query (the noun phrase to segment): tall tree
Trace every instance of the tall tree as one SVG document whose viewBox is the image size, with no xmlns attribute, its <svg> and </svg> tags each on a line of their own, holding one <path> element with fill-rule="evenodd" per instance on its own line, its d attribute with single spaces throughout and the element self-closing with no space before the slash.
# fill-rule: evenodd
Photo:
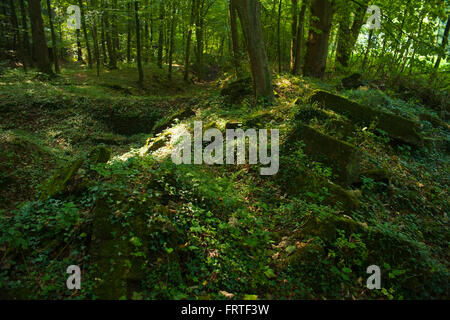
<svg viewBox="0 0 450 320">
<path fill-rule="evenodd" d="M 246 44 L 246 46 L 249 58 L 255 94 L 258 96 L 263 96 L 269 100 L 273 100 L 273 96 L 272 79 L 270 70 L 262 31 L 261 18 L 261 3 L 257 0 L 231 0 L 237 9 Z"/>
<path fill-rule="evenodd" d="M 83 33 L 85 41 L 87 54 L 88 58 L 88 65 L 91 70 L 92 66 L 92 62 L 91 49 L 90 45 L 87 31 L 86 20 L 83 3 L 83 0 L 78 0 L 79 5 L 80 9 L 81 26 L 83 30 Z"/>
<path fill-rule="evenodd" d="M 188 82 L 189 75 L 190 59 L 190 55 L 192 39 L 192 35 L 193 31 L 192 29 L 194 24 L 195 18 L 196 0 L 192 0 L 190 1 L 191 5 L 191 10 L 189 23 L 187 27 L 188 28 L 187 33 L 186 39 L 185 60 L 184 67 L 185 65 L 184 74 L 184 80 Z"/>
<path fill-rule="evenodd" d="M 310 4 L 310 0 L 303 0 L 302 2 L 298 20 L 297 27 L 296 43 L 294 51 L 294 62 L 293 69 L 290 71 L 295 75 L 299 74 L 301 70 L 303 56 L 304 54 L 305 26 L 305 19 L 306 11 Z"/>
<path fill-rule="evenodd" d="M 351 54 L 354 48 L 364 22 L 364 18 L 368 7 L 368 1 L 365 0 L 364 3 L 359 4 L 355 6 L 349 6 L 347 2 L 343 3 L 344 7 L 340 13 L 338 35 L 336 54 L 336 60 L 339 65 L 344 67 L 348 67 L 349 62 Z M 353 22 L 350 21 L 351 16 L 351 12 L 349 9 L 355 12 Z"/>
<path fill-rule="evenodd" d="M 31 66 L 32 63 L 31 58 L 31 49 L 29 39 L 28 29 L 27 18 L 26 10 L 24 0 L 20 0 L 21 19 L 22 21 L 22 35 L 24 60 L 26 61 L 26 66 Z"/>
<path fill-rule="evenodd" d="M 28 0 L 29 5 L 28 6 L 31 25 L 32 32 L 32 36 L 34 52 L 34 57 L 38 70 L 49 75 L 53 75 L 53 73 L 49 57 L 49 54 L 44 31 L 44 27 L 41 12 L 41 7 L 40 0 Z"/>
<path fill-rule="evenodd" d="M 236 8 L 232 1 L 230 1 L 229 4 L 230 27 L 231 31 L 231 35 L 232 53 L 235 70 L 236 76 L 239 77 L 240 75 L 240 57 L 239 40 L 239 36 L 237 22 L 237 13 Z"/>
<path fill-rule="evenodd" d="M 54 64 L 55 68 L 55 72 L 58 73 L 60 72 L 59 65 L 57 49 L 57 44 L 52 15 L 53 10 L 52 9 L 50 0 L 47 0 L 47 3 L 48 15 L 50 27 L 52 42 L 52 48 Z"/>
<path fill-rule="evenodd" d="M 292 24 L 291 25 L 291 41 L 290 62 L 290 69 L 291 73 L 294 73 L 294 68 L 295 54 L 297 39 L 297 34 L 298 14 L 298 0 L 292 0 L 291 5 Z"/>
<path fill-rule="evenodd" d="M 175 42 L 175 32 L 176 12 L 176 2 L 172 0 L 171 6 L 172 5 L 171 19 L 170 32 L 169 51 L 168 60 L 169 64 L 168 69 L 168 79 L 172 81 L 173 57 Z"/>
<path fill-rule="evenodd" d="M 134 1 L 135 14 L 136 34 L 137 55 L 137 64 L 139 76 L 139 81 L 138 79 L 139 86 L 143 87 L 143 82 L 144 78 L 142 65 L 141 50 L 140 26 L 139 13 L 139 6 L 138 1 Z"/>
<path fill-rule="evenodd" d="M 17 39 L 18 46 L 20 58 L 22 61 L 25 72 L 27 71 L 27 63 L 24 51 L 23 42 L 22 42 L 20 30 L 15 7 L 14 0 L 9 0 L 10 4 L 11 16 L 11 20 L 14 31 L 14 33 Z"/>
<path fill-rule="evenodd" d="M 159 13 L 159 28 L 158 49 L 158 54 L 157 63 L 159 68 L 162 68 L 163 59 L 164 39 L 164 27 L 165 7 L 165 0 L 160 0 Z"/>
<path fill-rule="evenodd" d="M 327 59 L 328 48 L 333 12 L 333 4 L 331 0 L 312 0 L 311 13 L 311 25 L 309 33 L 309 39 L 307 45 L 307 50 L 305 59 L 304 70 L 305 75 L 319 78 L 323 78 L 325 74 Z"/>
</svg>

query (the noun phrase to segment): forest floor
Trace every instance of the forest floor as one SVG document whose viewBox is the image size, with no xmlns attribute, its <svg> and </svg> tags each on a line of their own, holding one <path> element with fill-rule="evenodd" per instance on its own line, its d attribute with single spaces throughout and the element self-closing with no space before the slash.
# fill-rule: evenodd
<svg viewBox="0 0 450 320">
<path fill-rule="evenodd" d="M 448 296 L 449 256 L 448 195 L 450 135 L 449 124 L 429 106 L 423 106 L 413 97 L 406 101 L 392 90 L 381 91 L 369 86 L 353 90 L 341 90 L 338 80 L 320 81 L 282 74 L 274 79 L 276 104 L 255 103 L 250 96 L 237 97 L 235 102 L 221 95 L 220 91 L 230 80 L 225 78 L 204 84 L 185 84 L 177 72 L 172 82 L 157 68 L 145 68 L 146 80 L 143 90 L 137 86 L 135 70 L 124 66 L 96 77 L 95 72 L 76 65 L 65 65 L 62 74 L 54 79 L 44 79 L 12 69 L 1 69 L 0 89 L 0 297 L 142 299 L 277 299 L 444 298 Z M 288 149 L 281 149 L 279 174 L 273 177 L 260 176 L 258 166 L 176 165 L 160 151 L 170 146 L 177 127 L 191 128 L 195 119 L 209 128 L 277 128 L 284 137 L 307 124 L 317 135 L 334 137 L 327 151 L 333 153 L 334 143 L 343 143 L 360 153 L 360 173 L 355 181 L 344 185 L 337 182 L 335 169 L 311 157 L 305 144 L 315 143 L 299 140 Z M 424 142 L 415 147 L 395 141 L 375 124 L 357 125 L 347 117 L 312 103 L 307 99 L 318 89 L 333 92 L 377 110 L 400 116 L 418 124 Z M 75 264 L 83 271 L 83 290 L 72 292 L 65 289 L 66 267 Z M 377 264 L 382 270 L 383 290 L 368 290 L 366 268 Z M 106 153 L 106 161 L 98 160 Z"/>
</svg>

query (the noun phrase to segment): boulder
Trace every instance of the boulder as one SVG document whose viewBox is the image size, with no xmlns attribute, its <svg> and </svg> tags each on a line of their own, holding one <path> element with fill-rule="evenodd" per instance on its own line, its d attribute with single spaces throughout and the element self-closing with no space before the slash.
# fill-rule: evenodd
<svg viewBox="0 0 450 320">
<path fill-rule="evenodd" d="M 377 128 L 385 132 L 393 139 L 405 143 L 417 146 L 423 144 L 421 135 L 417 132 L 418 126 L 416 123 L 403 117 L 378 110 L 360 104 L 343 97 L 321 90 L 316 90 L 309 99 L 311 103 L 319 103 L 322 107 L 327 108 L 344 115 L 354 122 L 364 126 L 370 126 L 371 122 L 376 122 L 376 128 Z"/>
</svg>

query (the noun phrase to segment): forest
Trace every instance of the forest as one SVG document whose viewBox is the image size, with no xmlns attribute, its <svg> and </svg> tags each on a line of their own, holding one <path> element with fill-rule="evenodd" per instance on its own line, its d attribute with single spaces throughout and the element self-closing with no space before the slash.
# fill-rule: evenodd
<svg viewBox="0 0 450 320">
<path fill-rule="evenodd" d="M 0 4 L 0 300 L 443 300 L 449 299 L 449 223 L 450 123 L 450 1 L 443 0 L 2 0 Z"/>
</svg>

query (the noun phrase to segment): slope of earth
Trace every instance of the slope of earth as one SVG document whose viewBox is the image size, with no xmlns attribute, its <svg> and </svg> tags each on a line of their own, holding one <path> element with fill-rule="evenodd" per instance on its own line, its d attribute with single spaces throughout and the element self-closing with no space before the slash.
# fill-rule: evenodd
<svg viewBox="0 0 450 320">
<path fill-rule="evenodd" d="M 67 176 L 67 182 L 52 197 L 42 197 L 51 166 L 46 161 L 30 162 L 35 171 L 42 171 L 42 187 L 36 186 L 35 196 L 16 197 L 23 202 L 0 212 L 0 290 L 2 298 L 147 299 L 356 299 L 445 298 L 448 293 L 448 177 L 448 124 L 426 108 L 411 102 L 391 98 L 382 92 L 369 88 L 338 93 L 364 104 L 380 96 L 391 104 L 372 104 L 373 108 L 394 114 L 393 109 L 401 110 L 402 116 L 416 122 L 423 142 L 420 146 L 405 145 L 392 139 L 373 122 L 361 127 L 346 116 L 308 101 L 315 88 L 337 93 L 333 85 L 296 77 L 280 76 L 275 80 L 277 95 L 276 104 L 255 103 L 249 96 L 237 100 L 221 96 L 217 90 L 193 89 L 177 97 L 144 96 L 135 88 L 113 95 L 109 90 L 86 84 L 85 94 L 71 92 L 52 82 L 39 83 L 21 74 L 3 76 L 0 95 L 1 127 L 4 132 L 21 129 L 45 146 L 52 157 L 62 160 L 53 172 L 56 177 Z M 175 142 L 171 137 L 181 125 L 191 131 L 193 120 L 203 121 L 204 128 L 258 128 L 281 129 L 280 170 L 276 176 L 261 176 L 258 165 L 174 165 L 168 155 Z M 81 266 L 83 283 L 80 291 L 66 290 L 66 268 L 70 265 Z M 345 146 L 359 155 L 352 160 L 351 179 L 341 179 L 346 161 L 333 152 L 333 146 Z M 382 270 L 382 290 L 368 290 L 366 268 L 377 264 Z M 112 150 L 110 161 L 101 161 L 90 150 L 101 143 Z M 331 147 L 318 154 L 314 153 L 314 143 L 329 143 Z M 339 168 L 328 163 L 329 157 L 337 157 Z M 137 132 L 126 131 L 139 126 L 140 121 L 147 123 Z M 65 81 L 72 87 L 73 77 L 68 75 Z M 136 125 L 120 126 L 127 121 Z"/>
</svg>

